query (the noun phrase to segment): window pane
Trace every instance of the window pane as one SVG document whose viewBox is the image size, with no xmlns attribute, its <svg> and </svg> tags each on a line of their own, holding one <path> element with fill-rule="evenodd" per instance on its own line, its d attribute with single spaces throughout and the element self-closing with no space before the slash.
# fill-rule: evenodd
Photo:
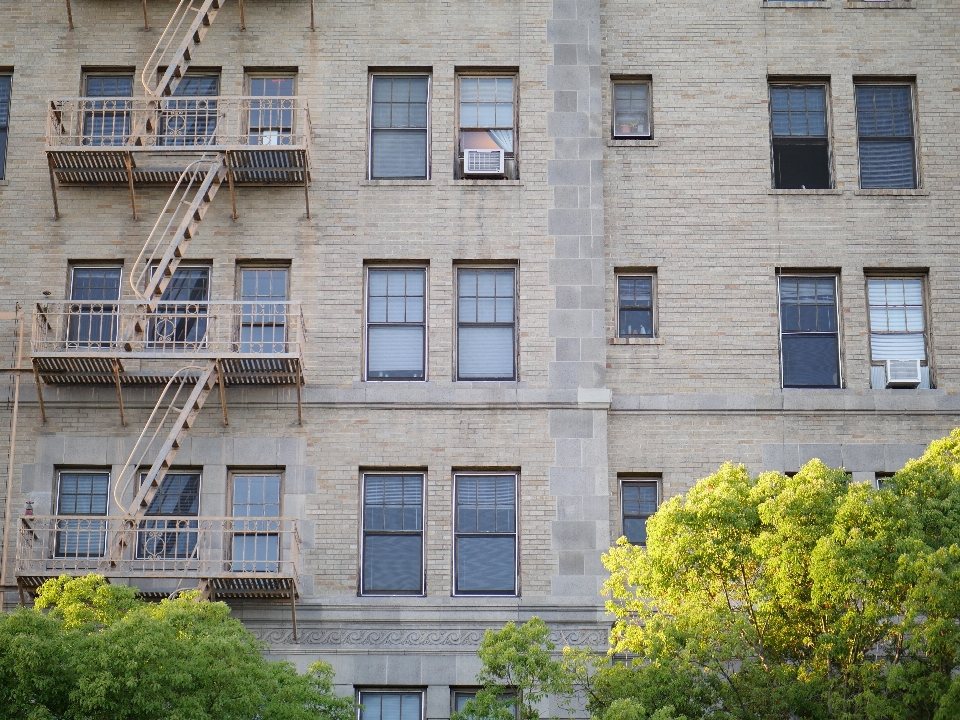
<svg viewBox="0 0 960 720">
<path fill-rule="evenodd" d="M 457 537 L 457 593 L 484 593 L 513 594 L 515 590 L 515 537 L 484 537 Z"/>
<path fill-rule="evenodd" d="M 512 379 L 514 375 L 513 327 L 494 327 L 460 326 L 458 333 L 458 376 L 462 379 Z"/>
<path fill-rule="evenodd" d="M 630 543 L 637 544 L 646 544 L 647 537 L 646 532 L 646 527 L 647 517 L 624 517 L 623 524 L 623 531 L 624 535 Z"/>
<path fill-rule="evenodd" d="M 364 547 L 363 592 L 408 592 L 419 593 L 422 589 L 422 536 L 418 533 L 406 535 L 365 535 Z"/>
<path fill-rule="evenodd" d="M 426 178 L 426 131 L 374 130 L 372 136 L 373 169 L 373 178 Z"/>
<path fill-rule="evenodd" d="M 424 327 L 390 326 L 379 325 L 369 327 L 368 338 L 368 376 L 372 378 L 424 378 Z"/>
<path fill-rule="evenodd" d="M 866 188 L 915 188 L 913 143 L 910 139 L 905 141 L 898 140 L 882 141 L 860 141 L 860 151 L 861 187 Z"/>
<path fill-rule="evenodd" d="M 924 337 L 922 333 L 899 333 L 895 334 L 871 334 L 871 356 L 874 361 L 880 361 L 890 359 L 911 359 L 926 360 L 924 345 Z"/>
<path fill-rule="evenodd" d="M 783 387 L 839 387 L 838 339 L 835 334 L 827 335 L 783 334 L 782 339 L 783 367 Z"/>
<path fill-rule="evenodd" d="M 361 716 L 361 720 L 420 720 L 420 705 L 421 693 L 380 692 L 360 692 Z"/>
<path fill-rule="evenodd" d="M 200 473 L 173 473 L 169 472 L 164 475 L 159 488 L 153 497 L 145 513 L 147 515 L 194 516 L 198 514 L 199 506 Z"/>
</svg>

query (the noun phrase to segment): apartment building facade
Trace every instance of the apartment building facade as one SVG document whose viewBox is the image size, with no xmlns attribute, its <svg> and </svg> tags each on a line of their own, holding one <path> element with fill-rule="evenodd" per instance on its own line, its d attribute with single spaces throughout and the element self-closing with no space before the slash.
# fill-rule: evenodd
<svg viewBox="0 0 960 720">
<path fill-rule="evenodd" d="M 53 574 L 98 571 L 158 598 L 189 588 L 226 601 L 277 658 L 334 663 L 338 686 L 387 719 L 444 718 L 475 689 L 476 649 L 485 629 L 538 614 L 552 626 L 556 643 L 605 648 L 601 553 L 622 535 L 643 543 L 645 517 L 726 460 L 789 473 L 814 456 L 874 483 L 960 421 L 957 231 L 960 140 L 957 39 L 960 10 L 951 0 L 640 2 L 620 0 L 437 0 L 184 2 L 72 1 L 6 8 L 0 32 L 0 233 L 5 251 L 0 343 L 6 359 L 3 449 L 8 459 L 3 581 L 8 608 Z"/>
</svg>

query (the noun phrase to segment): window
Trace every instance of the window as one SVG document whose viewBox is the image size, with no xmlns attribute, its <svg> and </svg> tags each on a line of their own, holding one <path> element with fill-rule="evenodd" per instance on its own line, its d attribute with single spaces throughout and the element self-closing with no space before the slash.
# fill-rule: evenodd
<svg viewBox="0 0 960 720">
<path fill-rule="evenodd" d="M 191 472 L 167 472 L 144 514 L 148 519 L 140 520 L 138 525 L 136 558 L 146 560 L 194 559 L 196 553 L 198 537 L 198 520 L 194 519 L 199 515 L 200 474 Z M 146 477 L 146 473 L 140 473 L 141 486 Z"/>
<path fill-rule="evenodd" d="M 885 362 L 889 360 L 921 361 L 921 387 L 930 387 L 927 363 L 922 277 L 869 277 L 867 281 L 869 312 L 871 360 L 871 387 L 884 389 L 887 385 Z"/>
<path fill-rule="evenodd" d="M 781 357 L 782 385 L 786 388 L 840 388 L 840 367 L 837 304 L 837 277 L 833 275 L 825 276 L 804 276 L 780 275 L 779 282 L 781 337 Z"/>
<path fill-rule="evenodd" d="M 88 516 L 107 516 L 110 476 L 108 472 L 63 471 L 59 473 L 58 512 L 55 552 L 56 557 L 87 558 L 102 557 L 105 552 L 107 521 Z M 87 516 L 71 520 L 61 516 Z"/>
<path fill-rule="evenodd" d="M 151 342 L 154 347 L 173 350 L 180 350 L 206 347 L 207 331 L 210 266 L 187 266 L 179 265 L 163 293 L 151 320 Z"/>
<path fill-rule="evenodd" d="M 233 477 L 232 514 L 233 518 L 257 518 L 245 520 L 234 520 L 234 532 L 232 542 L 232 572 L 278 572 L 280 557 L 280 509 L 281 477 L 279 473 L 237 473 Z"/>
<path fill-rule="evenodd" d="M 647 480 L 623 480 L 621 486 L 622 510 L 622 533 L 631 544 L 646 545 L 647 537 L 646 525 L 648 518 L 656 512 L 659 502 L 659 481 L 655 479 Z"/>
<path fill-rule="evenodd" d="M 516 179 L 515 126 L 515 98 L 516 76 L 485 76 L 459 76 L 459 114 L 460 134 L 459 165 L 462 175 L 506 175 Z"/>
<path fill-rule="evenodd" d="M 459 268 L 458 273 L 457 380 L 516 380 L 515 313 L 515 268 Z"/>
<path fill-rule="evenodd" d="M 369 267 L 367 282 L 367 380 L 422 380 L 425 376 L 425 310 L 426 268 L 381 268 Z"/>
<path fill-rule="evenodd" d="M 426 75 L 378 75 L 372 75 L 370 175 L 371 179 L 428 179 L 428 113 L 430 77 Z"/>
<path fill-rule="evenodd" d="M 292 143 L 295 102 L 294 97 L 294 76 L 254 76 L 249 78 L 250 109 L 248 119 L 249 145 L 288 145 Z"/>
<path fill-rule="evenodd" d="M 517 476 L 512 474 L 460 474 L 455 477 L 456 514 L 455 519 L 455 590 L 456 594 L 517 595 L 517 539 L 516 494 Z"/>
<path fill-rule="evenodd" d="M 860 183 L 862 188 L 918 188 L 915 154 L 912 91 L 912 85 L 880 85 L 858 84 L 856 88 L 856 98 L 860 167 Z"/>
<path fill-rule="evenodd" d="M 363 506 L 362 593 L 423 594 L 423 474 L 364 474 Z"/>
<path fill-rule="evenodd" d="M 120 298 L 121 266 L 98 267 L 92 266 L 74 266 L 71 272 L 71 281 L 70 302 L 67 321 L 67 343 L 70 348 L 89 348 L 108 347 L 118 339 L 119 314 L 117 302 Z"/>
<path fill-rule="evenodd" d="M 617 275 L 618 330 L 618 337 L 628 338 L 632 337 L 645 338 L 651 338 L 655 336 L 654 327 L 654 275 Z"/>
<path fill-rule="evenodd" d="M 386 691 L 360 691 L 359 696 L 359 704 L 363 707 L 357 711 L 359 720 L 421 720 L 422 692 Z"/>
<path fill-rule="evenodd" d="M 5 169 L 5 163 L 7 147 L 9 120 L 11 88 L 11 75 L 0 75 L 0 181 L 6 180 Z"/>
<path fill-rule="evenodd" d="M 121 99 L 132 97 L 133 81 L 132 75 L 109 74 L 89 74 L 84 77 L 84 102 L 82 144 L 89 146 L 121 146 L 125 144 L 131 130 L 130 123 L 131 101 Z"/>
<path fill-rule="evenodd" d="M 825 189 L 831 187 L 829 149 L 827 130 L 826 85 L 770 85 L 772 143 L 774 178 L 774 187 L 780 189 Z"/>
<path fill-rule="evenodd" d="M 287 268 L 240 268 L 240 296 L 241 304 L 240 341 L 239 352 L 244 353 L 282 353 L 286 351 L 286 319 L 288 310 L 287 297 Z"/>
<path fill-rule="evenodd" d="M 217 144 L 215 135 L 218 116 L 218 106 L 216 97 L 219 93 L 219 75 L 211 74 L 187 74 L 178 84 L 172 98 L 161 99 L 159 144 L 167 146 L 188 146 Z"/>
<path fill-rule="evenodd" d="M 648 139 L 652 137 L 651 124 L 651 81 L 615 81 L 613 85 L 613 138 Z"/>
<path fill-rule="evenodd" d="M 462 712 L 468 701 L 475 700 L 479 690 L 456 690 L 453 692 L 452 705 L 453 712 Z M 515 693 L 509 693 L 498 695 L 498 701 L 509 702 L 514 717 L 518 716 Z"/>
</svg>

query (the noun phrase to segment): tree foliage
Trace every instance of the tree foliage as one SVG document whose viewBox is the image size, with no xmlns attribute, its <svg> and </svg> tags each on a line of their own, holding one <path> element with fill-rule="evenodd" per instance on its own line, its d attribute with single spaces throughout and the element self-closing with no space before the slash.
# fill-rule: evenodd
<svg viewBox="0 0 960 720">
<path fill-rule="evenodd" d="M 291 663 L 265 661 L 260 643 L 237 621 L 229 617 L 229 608 L 223 603 L 200 602 L 191 593 L 153 605 L 136 599 L 134 588 L 108 584 L 101 576 L 90 576 L 74 579 L 64 576 L 47 582 L 39 591 L 37 605 L 0 616 L 0 720 L 167 720 L 353 720 L 354 701 L 334 695 L 332 667 L 324 663 L 313 663 L 308 674 L 298 674 Z"/>
</svg>

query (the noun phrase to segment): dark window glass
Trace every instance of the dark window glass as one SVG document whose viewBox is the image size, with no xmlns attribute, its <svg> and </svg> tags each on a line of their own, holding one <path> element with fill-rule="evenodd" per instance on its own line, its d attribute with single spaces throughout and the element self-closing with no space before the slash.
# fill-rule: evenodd
<svg viewBox="0 0 960 720">
<path fill-rule="evenodd" d="M 199 497 L 201 477 L 199 473 L 178 473 L 168 472 L 164 476 L 158 489 L 144 514 L 152 518 L 171 516 L 166 519 L 149 519 L 140 521 L 138 527 L 137 558 L 145 560 L 188 559 L 195 557 L 198 537 L 198 521 L 192 518 L 199 514 Z M 141 482 L 146 477 L 142 473 Z"/>
<path fill-rule="evenodd" d="M 233 479 L 233 501 L 232 514 L 234 518 L 257 518 L 245 520 L 235 520 L 232 544 L 232 571 L 237 572 L 277 572 L 279 568 L 280 542 L 280 500 L 281 478 L 279 474 L 236 474 Z"/>
<path fill-rule="evenodd" d="M 294 92 L 294 77 L 258 77 L 250 79 L 250 94 L 256 99 L 251 99 L 248 121 L 249 135 L 249 143 L 253 145 L 290 145 L 293 128 L 293 112 L 296 104 L 292 97 Z"/>
<path fill-rule="evenodd" d="M 830 187 L 829 156 L 826 115 L 826 88 L 822 85 L 809 86 L 770 86 L 772 138 L 774 169 L 774 187 L 782 189 L 824 189 Z"/>
<path fill-rule="evenodd" d="M 283 268 L 241 269 L 241 294 L 242 308 L 240 332 L 240 353 L 280 353 L 285 352 L 287 306 L 286 302 L 287 282 L 287 270 Z"/>
<path fill-rule="evenodd" d="M 618 336 L 623 337 L 653 337 L 653 277 L 641 277 L 619 276 L 618 280 Z"/>
<path fill-rule="evenodd" d="M 130 118 L 131 102 L 121 98 L 132 97 L 133 81 L 132 76 L 108 75 L 88 75 L 85 79 L 86 98 L 91 98 L 84 101 L 83 126 L 83 144 L 91 146 L 121 146 L 125 144 L 130 132 Z"/>
<path fill-rule="evenodd" d="M 5 180 L 5 160 L 6 156 L 8 132 L 10 108 L 11 82 L 11 77 L 8 75 L 0 75 L 0 180 Z"/>
<path fill-rule="evenodd" d="M 613 92 L 614 100 L 613 106 L 614 137 L 639 138 L 647 138 L 651 136 L 649 119 L 650 97 L 650 83 L 615 83 Z"/>
<path fill-rule="evenodd" d="M 832 276 L 815 277 L 807 276 L 780 276 L 780 310 L 783 387 L 812 387 L 835 388 L 840 386 L 839 363 L 839 345 L 836 294 L 836 278 Z"/>
<path fill-rule="evenodd" d="M 658 504 L 658 486 L 656 482 L 623 482 L 622 490 L 623 534 L 630 543 L 645 545 L 647 540 L 646 529 L 647 519 L 656 512 Z"/>
<path fill-rule="evenodd" d="M 383 379 L 418 380 L 424 378 L 425 352 L 425 284 L 426 272 L 424 268 L 370 268 L 368 275 L 367 337 L 367 380 Z"/>
<path fill-rule="evenodd" d="M 423 475 L 366 475 L 364 483 L 364 506 L 363 517 L 364 537 L 363 560 L 363 593 L 402 593 L 421 594 L 423 589 L 422 546 L 422 513 Z"/>
<path fill-rule="evenodd" d="M 120 296 L 121 267 L 73 267 L 72 271 L 71 298 L 67 328 L 67 340 L 71 347 L 99 347 L 108 346 L 117 339 L 119 319 L 117 302 Z"/>
<path fill-rule="evenodd" d="M 180 266 L 176 270 L 161 297 L 161 301 L 153 314 L 151 340 L 154 346 L 169 349 L 184 349 L 190 347 L 202 347 L 206 344 L 207 332 L 210 267 L 188 267 Z"/>
<path fill-rule="evenodd" d="M 512 595 L 516 593 L 516 475 L 461 475 L 456 478 L 455 552 L 456 556 L 456 592 L 464 594 L 503 594 Z"/>
<path fill-rule="evenodd" d="M 160 129 L 160 144 L 168 146 L 216 145 L 216 128 L 218 116 L 218 109 L 216 97 L 219 93 L 219 75 L 187 75 L 181 80 L 171 98 L 161 100 Z"/>
<path fill-rule="evenodd" d="M 462 712 L 467 702 L 475 699 L 477 695 L 477 691 L 455 691 L 454 696 L 454 710 L 457 712 Z M 517 716 L 517 708 L 515 700 L 516 698 L 513 693 L 499 695 L 497 700 L 510 702 L 511 709 L 515 717 Z"/>
<path fill-rule="evenodd" d="M 375 179 L 382 178 L 427 178 L 428 76 L 373 76 L 372 87 L 371 141 L 371 177 Z"/>
<path fill-rule="evenodd" d="M 360 720 L 421 720 L 421 693 L 387 692 L 375 692 L 361 691 L 359 700 L 362 707 L 360 714 Z"/>
<path fill-rule="evenodd" d="M 460 269 L 458 273 L 458 355 L 457 372 L 458 380 L 511 380 L 515 378 L 515 295 L 514 282 L 515 274 L 513 269 Z"/>
<path fill-rule="evenodd" d="M 58 516 L 103 516 L 107 514 L 110 478 L 109 473 L 87 472 L 60 472 L 59 477 Z M 80 519 L 57 518 L 57 526 L 55 554 L 59 557 L 90 558 L 100 557 L 104 554 L 106 535 L 106 521 L 88 518 Z"/>
<path fill-rule="evenodd" d="M 911 91 L 911 86 L 886 86 L 862 85 L 856 87 L 856 96 L 860 162 L 861 188 L 917 188 Z"/>
</svg>

